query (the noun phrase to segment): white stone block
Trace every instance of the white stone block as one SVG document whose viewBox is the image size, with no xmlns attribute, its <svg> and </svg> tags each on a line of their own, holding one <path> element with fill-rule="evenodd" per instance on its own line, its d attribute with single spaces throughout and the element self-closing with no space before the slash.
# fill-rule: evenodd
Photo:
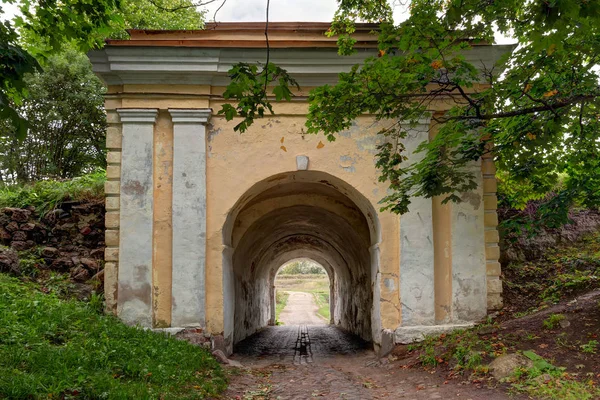
<svg viewBox="0 0 600 400">
<path fill-rule="evenodd" d="M 301 155 L 296 157 L 297 169 L 298 170 L 307 170 L 308 168 L 309 159 L 307 156 Z"/>
</svg>

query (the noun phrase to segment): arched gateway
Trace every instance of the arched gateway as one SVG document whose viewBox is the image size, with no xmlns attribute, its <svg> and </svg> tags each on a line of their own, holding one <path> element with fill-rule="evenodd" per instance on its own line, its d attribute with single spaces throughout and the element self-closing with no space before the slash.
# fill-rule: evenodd
<svg viewBox="0 0 600 400">
<path fill-rule="evenodd" d="M 324 143 L 321 136 L 304 134 L 307 89 L 324 83 L 335 83 L 338 74 L 376 52 L 376 37 L 369 33 L 374 27 L 362 24 L 357 31 L 359 53 L 350 57 L 337 56 L 334 40 L 323 35 L 329 25 L 317 23 L 270 23 L 271 60 L 289 71 L 303 87 L 292 102 L 275 104 L 276 115 L 257 121 L 243 136 L 233 132 L 233 124 L 214 112 L 224 103 L 221 94 L 227 82 L 226 72 L 235 63 L 264 61 L 264 24 L 246 23 L 220 24 L 203 31 L 131 31 L 131 40 L 111 40 L 103 50 L 89 53 L 95 70 L 108 86 L 106 104 L 109 126 L 107 134 L 108 161 L 106 191 L 106 259 L 105 276 L 106 308 L 128 323 L 154 328 L 199 328 L 214 338 L 213 343 L 230 353 L 235 344 L 273 321 L 273 286 L 276 269 L 287 261 L 307 257 L 326 267 L 332 283 L 332 322 L 387 350 L 395 342 L 408 342 L 427 334 L 471 323 L 485 316 L 487 311 L 501 306 L 501 294 L 494 169 L 491 157 L 471 164 L 481 184 L 458 204 L 442 204 L 440 199 L 414 198 L 409 213 L 402 216 L 378 211 L 377 203 L 386 193 L 386 185 L 379 182 L 373 156 L 382 139 L 377 133 L 385 123 L 365 114 L 334 143 Z M 430 121 L 425 120 L 411 130 L 404 144 L 410 153 L 433 134 Z M 490 67 L 505 49 L 499 46 L 480 45 L 466 55 Z M 444 111 L 450 104 L 438 103 L 432 111 Z"/>
</svg>

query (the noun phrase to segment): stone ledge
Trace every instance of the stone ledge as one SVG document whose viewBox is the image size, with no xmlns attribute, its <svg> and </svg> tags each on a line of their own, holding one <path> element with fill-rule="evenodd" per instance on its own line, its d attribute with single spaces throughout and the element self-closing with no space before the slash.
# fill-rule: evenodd
<svg viewBox="0 0 600 400">
<path fill-rule="evenodd" d="M 433 335 L 438 335 L 458 329 L 466 329 L 474 327 L 474 323 L 467 323 L 463 324 L 449 324 L 439 325 L 417 326 L 400 327 L 395 330 L 394 335 L 394 342 L 397 344 L 408 344 L 424 340 L 426 336 Z"/>
<path fill-rule="evenodd" d="M 170 327 L 166 328 L 145 328 L 154 332 L 162 333 L 173 336 L 183 331 L 187 328 L 183 327 Z"/>
</svg>

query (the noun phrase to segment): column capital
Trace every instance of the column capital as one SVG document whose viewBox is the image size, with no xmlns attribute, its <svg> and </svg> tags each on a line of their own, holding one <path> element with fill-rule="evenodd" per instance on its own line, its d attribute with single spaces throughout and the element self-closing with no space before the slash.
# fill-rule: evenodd
<svg viewBox="0 0 600 400">
<path fill-rule="evenodd" d="M 210 118 L 212 114 L 212 109 L 208 108 L 204 109 L 167 109 L 171 115 L 172 121 L 175 124 L 180 124 L 184 123 L 189 124 L 206 124 Z"/>
<path fill-rule="evenodd" d="M 121 122 L 141 123 L 145 123 L 154 124 L 156 120 L 158 113 L 158 109 L 117 109 Z"/>
</svg>

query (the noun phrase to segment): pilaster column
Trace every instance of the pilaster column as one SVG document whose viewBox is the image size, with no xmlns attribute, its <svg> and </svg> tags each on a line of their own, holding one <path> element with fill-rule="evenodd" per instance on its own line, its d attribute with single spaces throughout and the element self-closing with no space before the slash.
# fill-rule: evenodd
<svg viewBox="0 0 600 400">
<path fill-rule="evenodd" d="M 408 212 L 400 217 L 400 289 L 402 321 L 402 326 L 435 325 L 434 288 L 434 260 L 432 199 L 423 197 L 412 197 Z M 417 162 L 425 155 L 422 153 L 414 153 L 421 143 L 429 140 L 429 121 L 423 121 L 420 125 L 408 130 L 404 143 L 409 164 Z"/>
<path fill-rule="evenodd" d="M 145 327 L 152 327 L 152 236 L 153 214 L 153 142 L 154 126 L 158 111 L 154 109 L 117 109 L 122 123 L 122 133 L 120 217 L 118 288 L 117 313 L 122 320 L 130 324 L 138 324 Z"/>
<path fill-rule="evenodd" d="M 205 326 L 205 271 L 206 235 L 206 125 L 212 113 L 212 109 L 169 109 L 173 124 L 173 214 L 172 218 L 173 232 L 172 314 L 170 324 L 174 327 Z"/>
</svg>

